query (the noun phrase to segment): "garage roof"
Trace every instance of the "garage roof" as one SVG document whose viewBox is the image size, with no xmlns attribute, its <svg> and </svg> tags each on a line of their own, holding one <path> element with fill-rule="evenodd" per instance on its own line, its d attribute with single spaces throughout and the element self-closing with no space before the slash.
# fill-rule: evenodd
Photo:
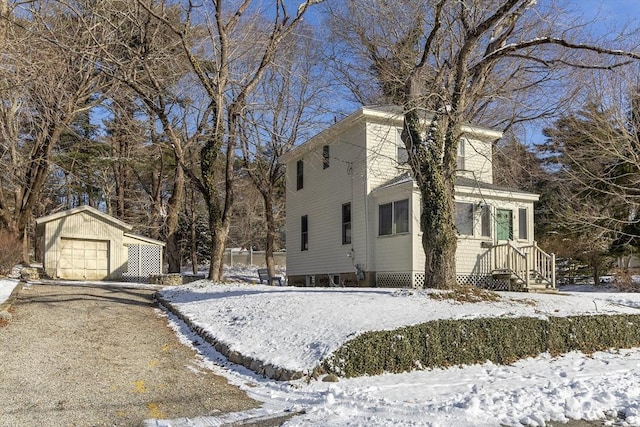
<svg viewBox="0 0 640 427">
<path fill-rule="evenodd" d="M 82 206 L 59 212 L 36 219 L 36 224 L 39 226 L 48 222 L 82 212 L 87 212 L 98 217 L 104 221 L 110 223 L 114 226 L 130 232 L 134 227 L 125 223 L 90 206 L 89 205 Z"/>
</svg>

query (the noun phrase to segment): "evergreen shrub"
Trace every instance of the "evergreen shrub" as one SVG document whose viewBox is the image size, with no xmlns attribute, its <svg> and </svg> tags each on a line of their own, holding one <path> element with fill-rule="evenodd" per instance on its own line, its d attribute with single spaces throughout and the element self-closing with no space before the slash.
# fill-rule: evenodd
<svg viewBox="0 0 640 427">
<path fill-rule="evenodd" d="M 553 356 L 573 351 L 581 351 L 587 353 L 614 348 L 628 348 L 640 346 L 640 315 L 594 315 L 586 316 L 535 318 L 530 317 L 512 318 L 486 318 L 451 320 L 439 320 L 417 325 L 404 327 L 389 331 L 375 331 L 365 333 L 346 343 L 323 361 L 322 368 L 327 372 L 346 377 L 406 372 L 411 370 L 483 363 L 489 361 L 498 364 L 508 364 L 518 360 L 548 352 Z"/>
</svg>

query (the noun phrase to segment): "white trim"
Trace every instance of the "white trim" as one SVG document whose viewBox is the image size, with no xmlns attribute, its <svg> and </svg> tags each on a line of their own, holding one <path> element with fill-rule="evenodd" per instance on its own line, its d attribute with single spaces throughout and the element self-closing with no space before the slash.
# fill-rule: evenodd
<svg viewBox="0 0 640 427">
<path fill-rule="evenodd" d="M 487 188 L 470 187 L 455 185 L 455 195 L 478 197 L 484 197 L 496 200 L 521 201 L 534 202 L 539 201 L 540 195 L 532 193 L 524 192 L 517 190 L 512 190 L 506 189 L 502 190 Z"/>
<path fill-rule="evenodd" d="M 165 247 L 166 245 L 165 243 L 154 239 L 143 236 L 130 233 L 124 233 L 124 237 L 127 238 L 153 245 L 161 246 Z M 129 242 L 124 242 L 125 246 L 132 243 Z"/>
</svg>

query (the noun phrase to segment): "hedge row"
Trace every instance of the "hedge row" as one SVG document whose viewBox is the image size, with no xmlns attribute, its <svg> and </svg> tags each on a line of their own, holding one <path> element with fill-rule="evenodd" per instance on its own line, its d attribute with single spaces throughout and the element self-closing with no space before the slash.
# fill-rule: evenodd
<svg viewBox="0 0 640 427">
<path fill-rule="evenodd" d="M 376 375 L 386 372 L 397 373 L 419 369 L 479 363 L 489 361 L 499 364 L 508 364 L 520 359 L 546 352 L 556 355 L 578 350 L 586 353 L 613 348 L 628 348 L 640 346 L 640 315 L 588 316 L 537 318 L 487 318 L 456 320 L 439 320 L 389 331 L 367 332 L 346 343 L 322 363 L 324 371 L 344 377 L 353 377 L 365 375 Z"/>
</svg>

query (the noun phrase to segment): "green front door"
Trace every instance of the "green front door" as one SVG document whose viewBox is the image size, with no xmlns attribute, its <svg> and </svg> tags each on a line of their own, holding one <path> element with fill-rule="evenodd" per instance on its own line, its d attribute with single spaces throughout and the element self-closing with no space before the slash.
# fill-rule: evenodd
<svg viewBox="0 0 640 427">
<path fill-rule="evenodd" d="M 513 240 L 513 223 L 512 210 L 498 209 L 496 215 L 496 226 L 497 240 Z"/>
</svg>

